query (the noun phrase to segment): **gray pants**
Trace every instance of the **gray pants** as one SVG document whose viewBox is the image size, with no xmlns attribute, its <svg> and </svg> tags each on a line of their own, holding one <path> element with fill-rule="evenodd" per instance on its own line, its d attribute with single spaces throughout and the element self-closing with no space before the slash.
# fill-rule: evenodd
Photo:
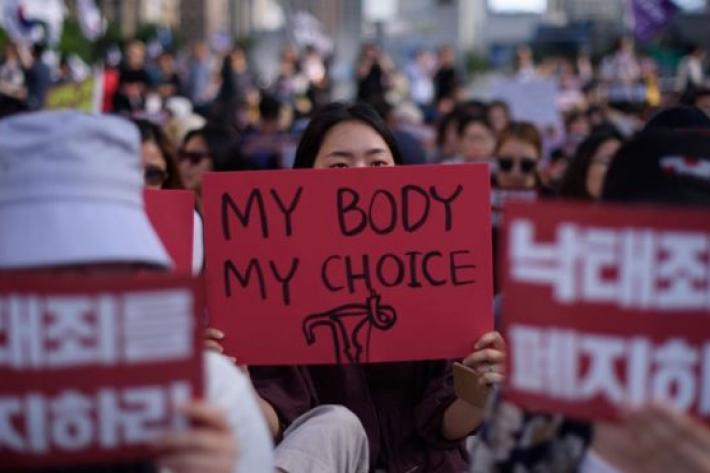
<svg viewBox="0 0 710 473">
<path fill-rule="evenodd" d="M 333 405 L 323 405 L 311 410 L 294 421 L 284 433 L 284 438 L 275 450 L 275 464 L 278 469 L 290 473 L 367 473 L 369 469 L 369 452 L 367 435 L 358 418 L 349 410 L 341 406 Z"/>
</svg>

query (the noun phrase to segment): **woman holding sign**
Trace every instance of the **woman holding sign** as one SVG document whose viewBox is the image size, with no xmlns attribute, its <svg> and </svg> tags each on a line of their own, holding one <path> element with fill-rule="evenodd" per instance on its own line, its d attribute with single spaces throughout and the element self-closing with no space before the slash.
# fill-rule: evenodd
<svg viewBox="0 0 710 473">
<path fill-rule="evenodd" d="M 263 407 L 275 438 L 282 440 L 276 451 L 276 467 L 285 472 L 317 471 L 362 472 L 383 469 L 390 473 L 403 473 L 412 471 L 455 472 L 463 470 L 469 462 L 462 441 L 479 427 L 491 384 L 502 382 L 504 357 L 502 336 L 494 332 L 481 337 L 463 363 L 473 379 L 470 401 L 464 401 L 455 394 L 452 381 L 452 363 L 444 361 L 428 361 L 379 364 L 293 367 L 252 367 L 252 379 L 263 401 Z M 297 151 L 294 168 L 353 168 L 394 166 L 402 162 L 393 137 L 382 121 L 370 107 L 363 105 L 330 104 L 314 117 L 304 134 Z M 368 451 L 361 448 L 359 422 L 367 434 Z M 324 407 L 334 408 L 338 418 L 327 423 L 324 418 L 334 412 L 323 411 Z M 348 410 L 354 413 L 359 421 L 354 424 Z M 323 427 L 318 430 L 312 428 L 317 423 Z M 342 432 L 347 425 L 351 432 Z"/>
</svg>

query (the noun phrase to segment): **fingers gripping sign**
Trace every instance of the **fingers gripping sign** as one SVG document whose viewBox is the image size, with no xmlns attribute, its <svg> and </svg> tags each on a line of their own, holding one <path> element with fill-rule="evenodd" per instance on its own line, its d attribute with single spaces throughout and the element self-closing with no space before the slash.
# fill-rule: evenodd
<svg viewBox="0 0 710 473">
<path fill-rule="evenodd" d="M 474 345 L 474 352 L 464 359 L 462 363 L 454 365 L 454 381 L 457 395 L 462 399 L 477 407 L 484 407 L 492 386 L 504 382 L 505 372 L 505 343 L 501 335 L 497 332 L 490 332 L 483 335 Z"/>
</svg>

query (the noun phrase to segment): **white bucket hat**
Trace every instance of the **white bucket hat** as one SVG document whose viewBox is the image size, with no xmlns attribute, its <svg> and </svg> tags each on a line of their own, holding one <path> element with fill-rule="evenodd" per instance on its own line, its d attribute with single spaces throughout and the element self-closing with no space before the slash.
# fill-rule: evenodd
<svg viewBox="0 0 710 473">
<path fill-rule="evenodd" d="M 136 126 L 121 118 L 87 114 L 71 111 L 45 111 L 14 116 L 0 121 L 0 269 L 15 269 L 98 263 L 141 263 L 169 268 L 173 264 L 145 214 L 143 199 L 143 175 L 140 157 L 140 139 Z"/>
</svg>

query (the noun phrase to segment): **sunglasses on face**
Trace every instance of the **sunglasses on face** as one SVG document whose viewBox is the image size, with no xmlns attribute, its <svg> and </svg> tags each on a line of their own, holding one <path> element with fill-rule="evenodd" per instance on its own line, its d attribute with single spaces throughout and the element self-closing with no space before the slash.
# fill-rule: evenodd
<svg viewBox="0 0 710 473">
<path fill-rule="evenodd" d="M 178 150 L 178 161 L 182 162 L 189 161 L 192 165 L 196 165 L 200 163 L 205 159 L 209 158 L 209 153 L 205 151 L 196 151 Z"/>
<path fill-rule="evenodd" d="M 516 163 L 523 174 L 530 174 L 535 171 L 537 165 L 537 161 L 533 159 L 529 158 L 519 158 L 506 156 L 502 156 L 497 159 L 499 169 L 504 172 L 511 172 L 513 169 Z"/>
<path fill-rule="evenodd" d="M 145 168 L 144 175 L 144 181 L 146 186 L 155 187 L 159 187 L 163 185 L 167 179 L 168 175 L 167 171 L 157 167 L 153 166 L 149 166 Z"/>
</svg>

